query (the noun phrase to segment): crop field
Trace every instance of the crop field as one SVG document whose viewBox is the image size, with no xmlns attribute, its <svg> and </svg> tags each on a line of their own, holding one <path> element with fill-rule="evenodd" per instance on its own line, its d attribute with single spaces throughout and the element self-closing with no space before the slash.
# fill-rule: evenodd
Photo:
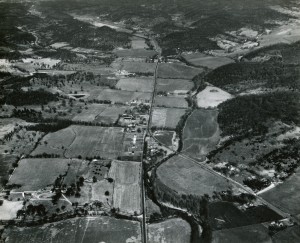
<svg viewBox="0 0 300 243">
<path fill-rule="evenodd" d="M 144 57 L 144 58 L 148 57 L 150 58 L 156 55 L 157 54 L 156 51 L 152 50 L 140 49 L 120 49 L 113 52 L 119 57 Z M 139 46 L 139 43 L 138 44 Z"/>
<path fill-rule="evenodd" d="M 116 85 L 116 88 L 123 90 L 130 91 L 149 92 L 152 92 L 154 84 L 154 78 L 140 77 L 138 78 L 121 78 Z"/>
<path fill-rule="evenodd" d="M 81 162 L 76 160 L 62 159 L 49 159 L 23 159 L 19 161 L 18 166 L 15 170 L 10 179 L 7 185 L 19 185 L 20 187 L 13 190 L 18 191 L 34 191 L 45 188 L 49 186 L 51 187 L 55 181 L 58 176 L 67 172 L 69 167 L 68 164 L 73 164 L 71 165 L 77 167 Z"/>
<path fill-rule="evenodd" d="M 16 218 L 17 212 L 19 210 L 23 208 L 23 201 L 13 201 L 3 200 L 3 203 L 0 207 L 0 220 L 11 220 Z"/>
<path fill-rule="evenodd" d="M 14 163 L 19 159 L 16 156 L 7 154 L 0 154 L 0 190 L 2 190 L 2 186 L 3 186 L 6 180 L 8 180 L 9 175 L 9 171 L 12 167 L 13 163 Z"/>
<path fill-rule="evenodd" d="M 101 217 L 97 217 L 77 218 L 60 221 L 55 223 L 51 223 L 40 226 L 26 227 L 22 228 L 18 227 L 11 227 L 6 229 L 2 237 L 6 238 L 6 243 L 16 243 L 14 242 L 23 243 L 50 242 L 64 243 L 85 242 L 141 242 L 141 231 L 139 222 L 130 221 L 122 219 L 119 219 L 103 216 Z"/>
<path fill-rule="evenodd" d="M 168 219 L 162 222 L 158 223 L 149 224 L 148 227 L 148 241 L 152 243 L 158 243 L 162 242 L 167 243 L 177 243 L 190 242 L 191 232 L 191 228 L 188 222 L 179 218 L 174 218 L 172 219 Z"/>
<path fill-rule="evenodd" d="M 197 94 L 197 103 L 198 107 L 203 108 L 214 108 L 218 106 L 220 104 L 233 97 L 232 96 L 232 95 L 225 91 L 219 88 L 211 86 L 207 86 L 205 89 Z"/>
<path fill-rule="evenodd" d="M 165 107 L 182 108 L 186 108 L 188 107 L 188 103 L 187 102 L 184 98 L 180 97 L 172 97 L 160 96 L 156 96 L 155 99 L 155 106 L 160 107 Z"/>
<path fill-rule="evenodd" d="M 214 69 L 227 64 L 232 63 L 235 61 L 231 59 L 226 57 L 211 56 L 201 53 L 192 53 L 190 54 L 183 54 L 182 56 L 185 60 L 193 65 L 198 66 L 205 67 L 210 69 Z"/>
<path fill-rule="evenodd" d="M 281 231 L 280 231 L 277 233 L 272 237 L 273 241 L 273 243 L 296 243 L 300 242 L 300 227 L 299 225 L 295 225 L 295 226 L 290 227 Z"/>
<path fill-rule="evenodd" d="M 278 185 L 274 188 L 260 195 L 267 201 L 272 202 L 275 206 L 276 204 L 279 208 L 283 208 L 287 212 L 291 214 L 296 215 L 300 218 L 300 203 L 299 205 L 300 199 L 299 191 L 300 189 L 300 169 L 298 168 L 295 174 L 294 174 L 287 179 L 281 184 Z"/>
<path fill-rule="evenodd" d="M 174 135 L 175 132 L 171 131 L 157 131 L 153 134 L 156 139 L 164 145 L 168 147 L 172 147 L 172 142 Z"/>
<path fill-rule="evenodd" d="M 115 106 L 108 105 L 96 104 L 92 104 L 88 106 L 88 109 L 84 109 L 79 113 L 75 115 L 72 119 L 74 121 L 95 122 L 103 123 L 108 124 L 112 124 L 116 122 L 118 120 L 119 116 L 125 112 L 126 108 L 125 106 L 119 106 L 113 105 Z"/>
<path fill-rule="evenodd" d="M 224 178 L 218 177 L 203 169 L 194 163 L 187 159 L 183 158 L 179 156 L 174 156 L 164 163 L 157 168 L 157 179 L 167 187 L 171 190 L 173 190 L 179 194 L 186 194 L 184 195 L 192 194 L 202 196 L 205 194 L 212 195 L 214 191 L 223 191 L 229 189 L 229 184 Z"/>
<path fill-rule="evenodd" d="M 206 155 L 217 145 L 220 139 L 220 132 L 219 127 L 217 121 L 218 112 L 215 110 L 195 110 L 188 118 L 185 126 L 183 130 L 183 147 L 182 152 L 188 155 L 200 160 L 204 160 Z"/>
<path fill-rule="evenodd" d="M 196 68 L 181 64 L 177 63 L 160 63 L 158 67 L 158 76 L 159 78 L 174 79 L 191 79 L 195 77 L 197 75 L 203 72 L 203 69 L 201 68 Z"/>
<path fill-rule="evenodd" d="M 252 225 L 248 226 L 229 229 L 223 230 L 213 231 L 212 242 L 213 243 L 241 243 L 239 242 L 248 243 L 260 242 L 263 243 L 272 243 L 272 241 L 268 233 L 268 229 L 262 225 L 260 224 L 255 224 L 257 225 Z"/>
<path fill-rule="evenodd" d="M 116 160 L 112 162 L 111 168 L 109 172 L 109 177 L 114 178 L 113 206 L 115 208 L 119 208 L 121 212 L 124 212 L 131 215 L 136 214 L 141 214 L 141 190 L 140 186 L 141 178 L 141 164 L 137 162 L 123 161 L 116 161 Z"/>
<path fill-rule="evenodd" d="M 154 108 L 152 115 L 152 126 L 155 127 L 164 128 L 168 128 L 175 129 L 181 117 L 185 114 L 186 110 L 185 109 L 173 108 Z"/>
<path fill-rule="evenodd" d="M 104 89 L 99 92 L 96 98 L 98 100 L 109 100 L 113 103 L 119 103 L 126 104 L 131 102 L 134 101 L 149 102 L 151 99 L 151 93 L 143 92 L 137 92 L 120 90 L 108 89 Z"/>
<path fill-rule="evenodd" d="M 118 71 L 125 71 L 129 73 L 146 74 L 154 74 L 155 69 L 156 67 L 156 63 L 149 63 L 138 61 L 132 61 L 126 60 L 128 61 L 120 60 L 116 60 L 112 65 L 113 68 Z"/>
<path fill-rule="evenodd" d="M 183 79 L 163 79 L 159 78 L 158 80 L 157 78 L 157 91 L 160 92 L 168 92 L 172 93 L 173 92 L 182 93 L 186 93 L 191 90 L 194 86 L 194 83 L 189 80 Z"/>
<path fill-rule="evenodd" d="M 104 127 L 82 126 L 73 125 L 69 127 L 56 132 L 47 134 L 41 141 L 37 148 L 33 151 L 31 155 L 40 155 L 44 153 L 49 154 L 54 154 L 58 155 L 62 157 L 71 158 L 75 158 L 80 156 L 84 158 L 88 157 L 91 158 L 99 156 L 103 158 L 113 159 L 118 157 L 121 152 L 124 134 L 122 128 L 110 127 Z"/>
<path fill-rule="evenodd" d="M 133 36 L 131 39 L 131 48 L 134 49 L 146 49 L 150 47 L 146 44 L 145 39 Z"/>
</svg>

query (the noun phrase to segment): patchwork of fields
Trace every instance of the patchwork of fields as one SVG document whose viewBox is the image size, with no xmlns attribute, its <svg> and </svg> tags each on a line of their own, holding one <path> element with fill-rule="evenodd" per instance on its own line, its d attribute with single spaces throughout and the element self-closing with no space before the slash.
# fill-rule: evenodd
<svg viewBox="0 0 300 243">
<path fill-rule="evenodd" d="M 173 108 L 155 108 L 153 109 L 152 120 L 152 125 L 153 127 L 164 128 L 168 128 L 175 129 L 181 117 L 185 114 L 186 110 L 185 109 Z"/>
<path fill-rule="evenodd" d="M 193 78 L 197 75 L 203 72 L 203 69 L 201 68 L 196 68 L 188 66 L 183 64 L 177 63 L 160 63 L 158 67 L 158 78 L 169 79 L 187 79 L 191 80 Z"/>
</svg>

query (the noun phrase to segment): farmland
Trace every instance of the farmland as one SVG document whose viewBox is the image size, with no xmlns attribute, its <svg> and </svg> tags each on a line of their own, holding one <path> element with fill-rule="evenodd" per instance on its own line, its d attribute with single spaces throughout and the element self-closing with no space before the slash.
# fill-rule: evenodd
<svg viewBox="0 0 300 243">
<path fill-rule="evenodd" d="M 87 157 L 91 158 L 95 157 L 108 158 L 113 159 L 118 157 L 121 151 L 124 133 L 122 128 L 106 127 L 102 127 L 80 126 L 74 125 L 57 132 L 47 134 L 41 141 L 37 148 L 30 154 L 34 156 L 46 154 L 53 154 L 57 155 L 61 157 L 71 158 L 78 157 L 86 158 Z"/>
<path fill-rule="evenodd" d="M 152 92 L 153 88 L 154 82 L 153 78 L 141 77 L 137 78 L 121 78 L 116 85 L 116 88 L 123 90 L 131 91 L 148 92 Z"/>
<path fill-rule="evenodd" d="M 153 127 L 164 128 L 169 128 L 174 129 L 177 125 L 181 117 L 185 114 L 186 110 L 185 109 L 173 108 L 154 108 L 152 116 L 152 125 Z"/>
<path fill-rule="evenodd" d="M 172 218 L 174 219 L 169 219 L 159 223 L 154 223 L 149 225 L 148 232 L 148 241 L 154 243 L 164 242 L 167 243 L 175 243 L 188 242 L 190 241 L 191 233 L 191 228 L 188 222 L 178 218 Z"/>
<path fill-rule="evenodd" d="M 199 196 L 203 196 L 205 194 L 212 195 L 214 191 L 220 191 L 228 189 L 229 185 L 225 179 L 215 176 L 209 172 L 203 169 L 194 163 L 187 159 L 180 156 L 174 156 L 157 168 L 157 180 L 171 191 L 175 191 L 179 195 L 186 195 L 191 194 Z"/>
<path fill-rule="evenodd" d="M 174 133 L 176 132 L 170 131 L 156 131 L 154 134 L 154 136 L 157 140 L 163 144 L 168 147 L 172 147 L 172 142 L 174 137 Z"/>
<path fill-rule="evenodd" d="M 152 50 L 140 49 L 122 49 L 118 50 L 115 50 L 114 53 L 119 57 L 137 57 L 135 58 L 144 57 L 148 57 L 150 58 L 156 55 L 157 54 L 156 52 Z"/>
<path fill-rule="evenodd" d="M 262 225 L 260 224 L 255 224 L 257 225 L 253 225 L 236 228 L 223 230 L 215 231 L 213 232 L 212 241 L 214 243 L 236 243 L 240 242 L 251 243 L 255 242 L 268 243 L 272 243 L 272 241 L 269 235 L 268 234 L 268 229 Z"/>
<path fill-rule="evenodd" d="M 113 178 L 114 180 L 113 203 L 113 207 L 120 210 L 120 212 L 133 215 L 134 214 L 141 214 L 141 190 L 140 186 L 141 174 L 141 165 L 139 162 L 121 161 L 116 161 L 116 160 L 112 162 L 111 168 L 109 172 L 109 177 Z"/>
<path fill-rule="evenodd" d="M 291 227 L 290 227 L 284 230 L 280 231 L 273 236 L 272 238 L 274 243 L 295 243 L 300 241 L 300 226 L 296 225 Z"/>
<path fill-rule="evenodd" d="M 195 66 L 205 67 L 211 69 L 215 69 L 221 66 L 235 62 L 231 59 L 226 57 L 210 56 L 202 53 L 185 53 L 187 54 L 182 54 L 182 57 L 188 62 Z"/>
<path fill-rule="evenodd" d="M 219 88 L 211 86 L 207 86 L 206 88 L 197 94 L 197 106 L 201 108 L 214 108 L 218 106 L 218 105 L 231 98 L 233 97 L 228 93 L 224 91 Z"/>
<path fill-rule="evenodd" d="M 188 155 L 200 160 L 204 160 L 206 155 L 213 149 L 215 148 L 218 143 L 220 139 L 220 131 L 216 120 L 218 112 L 215 110 L 195 110 L 188 118 L 185 126 L 183 130 L 183 148 L 182 152 Z"/>
<path fill-rule="evenodd" d="M 97 100 L 108 100 L 112 102 L 112 103 L 116 103 L 127 104 L 134 101 L 144 102 L 148 103 L 151 99 L 151 93 L 141 92 L 128 91 L 120 90 L 108 89 L 104 89 L 99 92 L 95 92 L 95 96 L 96 94 L 98 95 L 94 98 Z"/>
<path fill-rule="evenodd" d="M 42 227 L 37 226 L 20 228 L 16 227 L 13 227 L 6 229 L 2 237 L 6 238 L 6 242 L 11 243 L 17 242 L 22 243 L 50 242 L 48 241 L 69 243 L 78 242 L 128 242 L 126 241 L 135 242 L 140 242 L 141 239 L 140 226 L 138 222 L 112 218 L 103 216 L 104 217 L 98 217 L 78 218 L 65 220 L 55 223 L 46 224 Z"/>
<path fill-rule="evenodd" d="M 157 78 L 157 91 L 160 92 L 166 92 L 173 93 L 171 92 L 177 93 L 181 93 L 179 92 L 185 93 L 189 92 L 194 86 L 193 82 L 183 79 L 163 79 L 159 78 L 158 80 Z"/>
<path fill-rule="evenodd" d="M 171 97 L 161 96 L 157 96 L 155 99 L 155 105 L 158 107 L 165 107 L 182 108 L 186 108 L 188 107 L 188 103 L 187 102 L 184 98 L 180 97 Z"/>
<path fill-rule="evenodd" d="M 128 73 L 134 73 L 143 75 L 153 75 L 156 67 L 156 63 L 148 63 L 140 61 L 136 61 L 122 60 L 117 59 L 113 64 L 112 62 L 112 67 L 118 72 L 124 71 Z"/>
<path fill-rule="evenodd" d="M 203 72 L 203 69 L 199 68 L 195 68 L 185 65 L 178 63 L 160 63 L 158 67 L 158 76 L 159 78 L 172 79 L 190 79 L 190 80 L 196 76 L 197 75 Z"/>
</svg>

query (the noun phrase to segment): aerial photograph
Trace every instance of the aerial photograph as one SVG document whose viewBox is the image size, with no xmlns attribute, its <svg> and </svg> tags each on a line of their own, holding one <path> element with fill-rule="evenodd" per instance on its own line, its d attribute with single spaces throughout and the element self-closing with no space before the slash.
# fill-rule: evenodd
<svg viewBox="0 0 300 243">
<path fill-rule="evenodd" d="M 0 243 L 300 243 L 300 0 L 0 0 Z"/>
</svg>

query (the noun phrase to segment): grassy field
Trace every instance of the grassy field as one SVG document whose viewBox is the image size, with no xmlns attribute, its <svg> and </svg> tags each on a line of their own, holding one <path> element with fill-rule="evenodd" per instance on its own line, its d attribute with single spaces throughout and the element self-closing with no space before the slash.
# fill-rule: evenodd
<svg viewBox="0 0 300 243">
<path fill-rule="evenodd" d="M 207 86 L 206 88 L 197 94 L 197 103 L 198 107 L 203 108 L 214 108 L 218 106 L 218 105 L 231 98 L 232 98 L 232 95 L 221 89 L 216 87 L 211 86 Z"/>
<path fill-rule="evenodd" d="M 295 173 L 281 184 L 278 185 L 274 188 L 260 195 L 265 199 L 265 200 L 271 202 L 279 207 L 284 209 L 287 212 L 293 215 L 298 215 L 299 219 L 300 217 L 300 203 L 299 205 L 300 197 L 299 193 L 300 187 L 300 169 L 298 168 Z"/>
<path fill-rule="evenodd" d="M 171 147 L 172 147 L 172 140 L 175 132 L 171 131 L 158 131 L 154 133 L 154 137 L 160 142 L 166 146 Z"/>
<path fill-rule="evenodd" d="M 273 241 L 273 243 L 296 243 L 300 242 L 300 227 L 299 225 L 295 225 L 295 226 L 290 227 L 284 230 L 280 231 L 277 233 L 272 237 Z"/>
<path fill-rule="evenodd" d="M 151 93 L 141 92 L 126 91 L 120 90 L 109 89 L 105 89 L 98 92 L 96 99 L 99 100 L 109 100 L 113 102 L 111 103 L 120 103 L 125 104 L 138 100 L 144 102 L 149 102 L 151 99 Z"/>
<path fill-rule="evenodd" d="M 171 108 L 154 108 L 152 116 L 152 126 L 162 128 L 170 128 L 174 129 L 177 125 L 182 115 L 183 116 L 184 115 L 186 111 L 185 109 Z"/>
<path fill-rule="evenodd" d="M 214 69 L 227 64 L 235 62 L 231 59 L 226 57 L 210 56 L 202 53 L 192 53 L 190 54 L 183 54 L 182 56 L 185 60 L 193 65 L 202 67 L 206 67 L 210 69 Z"/>
<path fill-rule="evenodd" d="M 148 63 L 139 61 L 135 61 L 121 60 L 117 59 L 112 65 L 113 68 L 118 71 L 122 70 L 126 71 L 130 73 L 145 74 L 154 74 L 155 69 L 156 67 L 156 63 Z"/>
<path fill-rule="evenodd" d="M 51 154 L 56 154 L 62 157 L 71 158 L 75 158 L 79 156 L 83 158 L 100 156 L 102 158 L 106 158 L 113 159 L 118 157 L 121 152 L 124 134 L 122 128 L 108 127 L 103 127 L 81 126 L 74 125 L 56 132 L 47 134 L 41 141 L 37 148 L 33 151 L 31 155 L 39 155 L 44 153 Z"/>
<path fill-rule="evenodd" d="M 157 179 L 171 190 L 173 190 L 179 194 L 186 194 L 184 195 L 192 194 L 202 196 L 205 194 L 212 195 L 214 191 L 220 191 L 227 190 L 229 186 L 228 182 L 224 179 L 216 176 L 198 166 L 194 163 L 187 159 L 183 158 L 179 156 L 174 156 L 157 168 Z"/>
<path fill-rule="evenodd" d="M 6 229 L 2 237 L 6 238 L 6 243 L 16 243 L 14 242 L 23 243 L 50 242 L 62 242 L 66 243 L 83 242 L 141 242 L 140 224 L 137 222 L 120 219 L 116 219 L 104 216 L 102 217 L 98 217 L 78 218 L 65 220 L 55 223 L 46 224 L 42 226 L 26 227 L 22 228 L 18 227 L 11 227 Z"/>
<path fill-rule="evenodd" d="M 119 57 L 137 57 L 137 58 L 141 57 L 145 58 L 148 57 L 150 58 L 156 55 L 157 54 L 154 50 L 138 49 L 122 49 L 118 50 L 115 50 L 114 53 Z"/>
<path fill-rule="evenodd" d="M 193 82 L 183 79 L 163 79 L 159 78 L 158 80 L 157 78 L 157 92 L 181 92 L 186 93 L 191 90 L 194 86 Z"/>
<path fill-rule="evenodd" d="M 96 122 L 99 122 L 107 124 L 112 124 L 116 122 L 118 120 L 119 116 L 125 112 L 126 108 L 125 106 L 118 106 L 114 105 L 114 106 L 110 105 L 96 104 L 92 104 L 88 106 L 88 109 L 82 109 L 82 111 L 74 116 L 72 119 L 74 121 Z"/>
<path fill-rule="evenodd" d="M 141 178 L 141 164 L 137 162 L 123 161 L 118 161 L 114 160 L 112 164 L 111 168 L 109 172 L 109 177 L 114 179 L 113 208 L 120 209 L 120 213 L 121 212 L 133 215 L 134 214 L 141 214 L 141 190 L 140 186 Z"/>
<path fill-rule="evenodd" d="M 183 148 L 182 152 L 197 159 L 204 160 L 208 152 L 215 148 L 218 143 L 220 138 L 220 134 L 219 127 L 217 122 L 217 118 L 218 112 L 215 110 L 195 110 L 188 118 L 186 122 L 185 126 L 183 130 Z"/>
<path fill-rule="evenodd" d="M 188 242 L 190 241 L 191 233 L 191 228 L 188 222 L 185 221 L 179 218 L 174 218 L 172 219 L 168 219 L 164 221 L 159 223 L 149 224 L 148 229 L 148 241 L 152 243 L 158 243 L 162 242 L 167 243 L 179 243 Z"/>
<path fill-rule="evenodd" d="M 182 108 L 186 108 L 188 107 L 188 103 L 187 102 L 184 98 L 180 97 L 170 97 L 162 96 L 159 96 L 155 97 L 155 106 L 161 107 L 165 107 Z"/>
<path fill-rule="evenodd" d="M 123 90 L 131 91 L 148 92 L 152 92 L 154 83 L 154 78 L 140 77 L 138 78 L 121 78 L 118 82 L 116 86 L 116 88 Z"/>
<path fill-rule="evenodd" d="M 203 72 L 203 69 L 199 68 L 195 68 L 185 65 L 178 63 L 160 63 L 158 67 L 158 76 L 159 78 L 174 79 L 191 79 L 195 77 L 197 75 Z"/>
<path fill-rule="evenodd" d="M 8 181 L 9 175 L 9 170 L 12 169 L 13 162 L 14 164 L 18 159 L 16 156 L 7 154 L 0 154 L 0 191 L 5 183 L 7 179 Z"/>
<path fill-rule="evenodd" d="M 248 226 L 235 228 L 231 229 L 221 230 L 217 231 L 213 231 L 212 242 L 213 243 L 241 243 L 239 242 L 248 243 L 272 243 L 272 241 L 269 235 L 268 234 L 268 229 L 264 227 L 264 226 L 260 224 L 255 224 L 257 225 L 252 225 Z"/>
</svg>

